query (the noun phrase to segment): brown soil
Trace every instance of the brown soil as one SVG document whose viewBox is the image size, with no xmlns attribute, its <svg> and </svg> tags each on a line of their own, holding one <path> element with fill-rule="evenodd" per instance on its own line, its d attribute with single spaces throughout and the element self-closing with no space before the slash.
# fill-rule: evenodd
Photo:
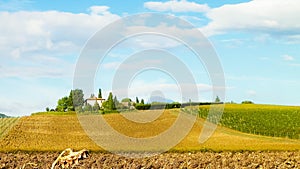
<svg viewBox="0 0 300 169">
<path fill-rule="evenodd" d="M 78 165 L 73 167 L 82 169 L 85 168 L 300 168 L 300 151 L 296 151 L 294 152 L 223 152 L 219 153 L 213 152 L 180 153 L 167 153 L 145 158 L 131 158 L 105 153 L 91 153 L 87 159 L 80 160 Z M 60 153 L 28 153 L 20 152 L 18 153 L 0 153 L 0 168 L 30 168 L 51 168 L 51 165 L 59 154 Z"/>
</svg>

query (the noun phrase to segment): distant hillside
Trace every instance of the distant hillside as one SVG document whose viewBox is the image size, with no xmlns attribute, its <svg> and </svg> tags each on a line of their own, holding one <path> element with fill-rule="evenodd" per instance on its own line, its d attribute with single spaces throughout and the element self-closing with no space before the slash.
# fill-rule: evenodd
<svg viewBox="0 0 300 169">
<path fill-rule="evenodd" d="M 159 96 L 151 96 L 148 102 L 150 103 L 154 102 L 167 103 L 173 103 L 174 101 L 170 99 Z"/>
<path fill-rule="evenodd" d="M 3 118 L 10 117 L 4 114 L 0 113 L 0 118 Z"/>
</svg>

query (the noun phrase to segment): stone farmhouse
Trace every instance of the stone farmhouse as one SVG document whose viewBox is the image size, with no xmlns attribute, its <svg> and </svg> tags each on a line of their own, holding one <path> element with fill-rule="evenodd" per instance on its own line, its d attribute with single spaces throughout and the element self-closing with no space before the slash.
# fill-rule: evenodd
<svg viewBox="0 0 300 169">
<path fill-rule="evenodd" d="M 98 98 L 94 96 L 94 97 L 87 98 L 85 101 L 85 105 L 90 104 L 92 106 L 94 106 L 95 103 L 98 102 L 99 106 L 102 107 L 102 103 L 106 100 L 102 98 Z"/>
</svg>

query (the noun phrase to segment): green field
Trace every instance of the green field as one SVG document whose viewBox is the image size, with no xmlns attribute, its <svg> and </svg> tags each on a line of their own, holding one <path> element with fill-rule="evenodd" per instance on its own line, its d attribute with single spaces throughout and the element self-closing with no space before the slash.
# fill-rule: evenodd
<svg viewBox="0 0 300 169">
<path fill-rule="evenodd" d="M 242 151 L 246 150 L 253 151 L 286 150 L 300 150 L 300 140 L 296 137 L 299 132 L 299 113 L 297 113 L 300 107 L 274 106 L 258 105 L 226 105 L 221 124 L 210 138 L 205 143 L 201 144 L 198 141 L 205 119 L 199 117 L 189 133 L 180 143 L 169 151 L 201 151 L 205 150 L 222 151 Z M 2 125 L 13 124 L 13 122 L 7 122 L 15 120 L 12 128 L 8 131 L 8 127 L 1 127 L 1 132 L 7 132 L 0 139 L 0 151 L 60 151 L 69 147 L 75 149 L 80 149 L 85 148 L 94 151 L 105 151 L 92 141 L 86 134 L 82 128 L 75 113 L 68 113 L 52 112 L 50 113 L 39 113 L 26 117 L 22 117 L 18 120 L 14 119 L 3 119 Z M 102 115 L 111 126 L 118 132 L 130 137 L 141 138 L 152 137 L 167 130 L 176 120 L 180 109 L 165 110 L 156 120 L 149 123 L 139 123 L 128 120 L 119 114 L 112 114 Z M 206 106 L 200 106 L 200 116 L 205 117 L 205 113 L 209 108 Z M 265 134 L 269 133 L 273 137 L 267 136 L 257 135 L 258 131 Z M 134 111 L 133 113 L 145 113 L 145 111 Z M 155 113 L 153 110 L 146 113 Z M 91 115 L 84 115 L 88 118 Z M 292 138 L 287 138 L 286 135 Z M 109 133 L 102 133 L 106 135 Z M 136 149 L 138 151 L 143 149 Z"/>
<path fill-rule="evenodd" d="M 220 122 L 221 125 L 232 129 L 247 133 L 261 135 L 276 137 L 285 137 L 293 139 L 300 139 L 300 107 L 292 106 L 273 106 L 267 105 L 245 104 L 240 105 L 238 104 L 230 104 L 226 105 Z M 200 106 L 199 111 L 199 116 L 202 118 L 206 118 L 209 111 L 209 106 Z"/>
</svg>

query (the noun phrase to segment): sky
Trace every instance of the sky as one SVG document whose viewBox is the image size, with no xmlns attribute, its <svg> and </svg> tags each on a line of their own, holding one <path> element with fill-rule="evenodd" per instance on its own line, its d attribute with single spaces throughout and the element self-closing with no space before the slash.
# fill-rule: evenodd
<svg viewBox="0 0 300 169">
<path fill-rule="evenodd" d="M 298 93 L 300 86 L 300 1 L 292 0 L 225 0 L 219 1 L 197 0 L 181 0 L 159 1 L 145 0 L 127 1 L 105 0 L 72 0 L 0 0 L 0 7 L 0 108 L 0 112 L 13 116 L 29 115 L 34 112 L 45 111 L 46 107 L 55 108 L 58 99 L 69 94 L 73 86 L 74 73 L 78 59 L 87 42 L 100 30 L 106 26 L 124 17 L 147 12 L 165 14 L 178 17 L 190 23 L 208 39 L 216 52 L 221 63 L 225 79 L 226 101 L 233 101 L 239 103 L 244 100 L 251 100 L 256 103 L 265 104 L 300 105 L 300 98 Z M 176 56 L 185 64 L 195 77 L 195 83 L 199 90 L 199 99 L 194 101 L 210 101 L 217 97 L 212 94 L 211 80 L 203 64 L 193 57 L 193 54 L 175 41 L 166 37 L 151 35 L 146 35 L 125 40 L 117 46 L 104 58 L 99 66 L 94 81 L 95 95 L 100 87 L 103 91 L 103 96 L 107 98 L 109 91 L 114 91 L 112 84 L 119 67 L 134 53 L 144 49 L 161 48 Z M 177 79 L 168 73 L 153 69 L 139 72 L 133 77 L 128 85 L 130 97 L 138 96 L 147 100 L 151 94 L 157 90 L 164 96 L 175 101 L 182 101 Z M 152 56 L 144 54 L 147 64 L 155 61 Z M 85 93 L 85 97 L 89 97 L 91 93 Z M 119 94 L 117 98 L 121 99 L 123 95 Z M 189 98 L 183 98 L 184 102 Z"/>
</svg>

